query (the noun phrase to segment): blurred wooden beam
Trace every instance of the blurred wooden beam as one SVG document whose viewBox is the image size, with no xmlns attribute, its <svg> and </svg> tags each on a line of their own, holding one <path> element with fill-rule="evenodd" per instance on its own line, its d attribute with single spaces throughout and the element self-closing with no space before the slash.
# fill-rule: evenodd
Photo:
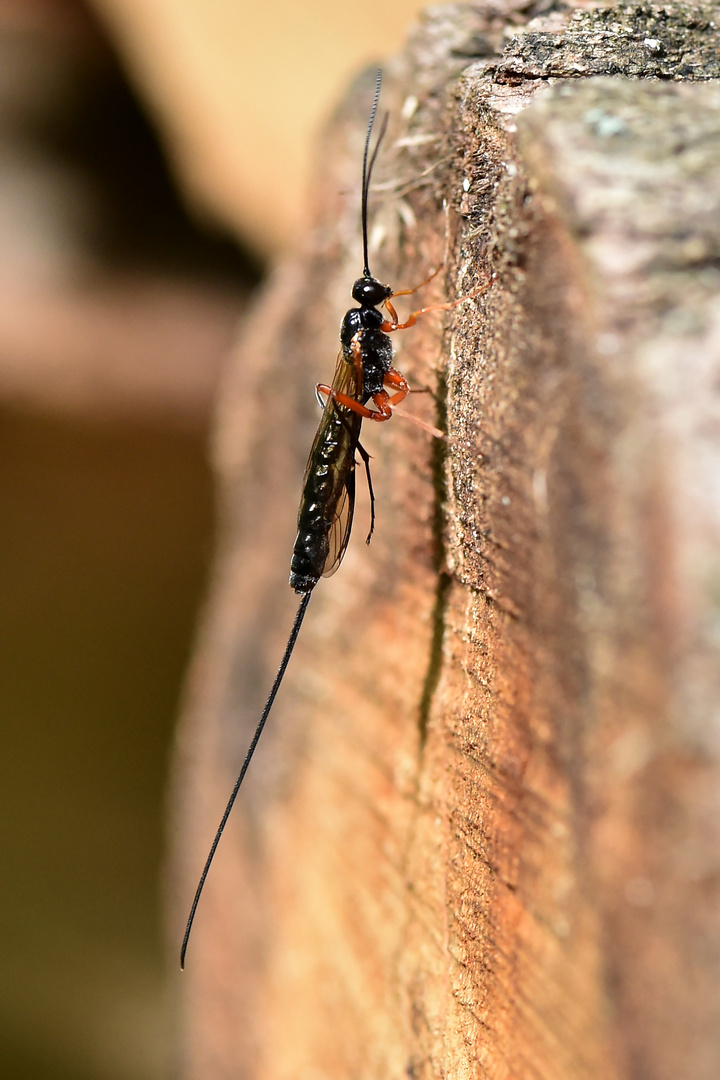
<svg viewBox="0 0 720 1080">
<path fill-rule="evenodd" d="M 63 279 L 31 285 L 27 280 L 4 282 L 0 294 L 0 401 L 5 407 L 46 411 L 96 420 L 137 420 L 204 427 L 211 414 L 223 363 L 230 349 L 243 301 L 226 286 L 144 273 L 110 273 L 106 271 L 72 280 Z"/>
<path fill-rule="evenodd" d="M 153 136 L 118 67 L 108 43 L 80 0 L 36 0 L 0 5 L 0 146 L 0 407 L 57 412 L 92 419 L 129 419 L 197 425 L 207 425 L 223 360 L 229 350 L 248 289 L 240 256 L 233 260 L 230 243 L 223 246 L 184 217 Z"/>
<path fill-rule="evenodd" d="M 360 9 L 331 0 L 267 0 L 262 4 L 217 0 L 89 0 L 109 28 L 140 91 L 152 109 L 183 188 L 193 203 L 234 231 L 262 257 L 287 252 L 305 229 L 305 203 L 311 168 L 311 149 L 319 128 L 350 73 L 400 47 L 424 0 L 394 0 L 390 10 L 384 0 L 365 0 Z"/>
<path fill-rule="evenodd" d="M 362 544 L 362 519 L 340 574 L 317 588 L 283 693 L 204 896 L 183 979 L 186 1076 L 214 1078 L 542 1077 L 551 1080 L 629 1078 L 708 1080 L 720 1073 L 720 813 L 720 749 L 717 738 L 720 425 L 717 404 L 720 133 L 717 124 L 717 8 L 682 5 L 552 13 L 524 28 L 517 6 L 450 6 L 431 13 L 387 72 L 383 100 L 391 125 L 377 171 L 371 266 L 383 280 L 410 287 L 442 259 L 446 270 L 422 299 L 467 295 L 492 272 L 493 288 L 444 317 L 428 316 L 398 341 L 397 364 L 417 387 L 432 387 L 409 406 L 448 431 L 440 444 L 398 420 L 370 433 L 379 521 L 370 551 Z M 295 603 L 285 583 L 302 468 L 316 418 L 311 385 L 332 372 L 338 323 L 359 270 L 358 173 L 371 79 L 357 84 L 327 135 L 314 222 L 303 256 L 285 266 L 251 316 L 224 396 L 216 449 L 226 513 L 215 582 L 190 679 L 176 774 L 172 941 L 176 945 L 200 867 L 288 632 Z"/>
</svg>

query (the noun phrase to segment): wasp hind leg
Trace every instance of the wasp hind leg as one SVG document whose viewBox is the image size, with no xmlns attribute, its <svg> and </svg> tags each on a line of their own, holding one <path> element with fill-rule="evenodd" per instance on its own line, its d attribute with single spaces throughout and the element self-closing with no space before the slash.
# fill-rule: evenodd
<svg viewBox="0 0 720 1080">
<path fill-rule="evenodd" d="M 370 455 L 358 440 L 356 443 L 356 448 L 364 463 L 370 499 L 370 516 L 371 514 L 370 528 L 366 540 L 366 544 L 369 545 L 374 531 L 375 523 L 375 497 L 372 482 L 370 468 Z"/>
</svg>

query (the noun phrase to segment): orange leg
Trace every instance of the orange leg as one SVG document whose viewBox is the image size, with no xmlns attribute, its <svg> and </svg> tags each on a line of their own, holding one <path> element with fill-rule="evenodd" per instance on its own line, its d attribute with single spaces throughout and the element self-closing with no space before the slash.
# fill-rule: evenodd
<svg viewBox="0 0 720 1080">
<path fill-rule="evenodd" d="M 400 403 L 410 392 L 410 388 L 404 376 L 395 369 L 391 368 L 384 377 L 384 384 L 396 391 L 388 396 L 388 403 L 392 406 Z"/>
<path fill-rule="evenodd" d="M 413 288 L 399 291 L 391 293 L 391 298 L 399 296 L 411 295 L 426 285 L 436 277 L 442 268 L 442 263 L 430 275 L 426 280 Z"/>
<path fill-rule="evenodd" d="M 363 368 L 362 365 L 362 354 L 360 342 L 362 331 L 358 331 L 353 337 L 351 344 L 351 351 L 355 362 L 358 380 L 361 380 Z"/>
<path fill-rule="evenodd" d="M 317 384 L 316 388 L 317 394 L 324 394 L 343 406 L 358 414 L 363 418 L 382 422 L 391 418 L 392 412 L 390 405 L 390 397 L 384 390 L 371 396 L 376 406 L 378 411 L 372 410 L 358 401 L 341 392 L 335 391 L 331 386 L 324 384 Z"/>
<path fill-rule="evenodd" d="M 414 326 L 420 316 L 435 311 L 449 310 L 468 300 L 473 299 L 481 295 L 492 285 L 491 279 L 472 293 L 448 303 L 428 306 L 412 313 L 404 323 L 397 323 L 397 315 L 394 308 L 386 302 L 392 321 L 384 321 L 381 327 L 382 332 L 389 333 Z"/>
<path fill-rule="evenodd" d="M 383 422 L 389 420 L 392 416 L 392 404 L 396 395 L 390 396 L 384 389 L 372 395 L 372 399 L 378 411 L 370 411 L 369 418 L 378 422 Z"/>
<path fill-rule="evenodd" d="M 391 419 L 393 406 L 400 403 L 410 393 L 410 388 L 404 376 L 394 369 L 390 369 L 385 376 L 384 382 L 395 391 L 390 395 L 384 389 L 372 395 L 372 400 L 376 407 L 374 411 L 358 401 L 341 392 L 336 391 L 330 386 L 326 384 L 317 384 L 316 392 L 330 397 L 339 404 L 349 409 L 364 418 L 379 422 L 383 422 Z"/>
</svg>

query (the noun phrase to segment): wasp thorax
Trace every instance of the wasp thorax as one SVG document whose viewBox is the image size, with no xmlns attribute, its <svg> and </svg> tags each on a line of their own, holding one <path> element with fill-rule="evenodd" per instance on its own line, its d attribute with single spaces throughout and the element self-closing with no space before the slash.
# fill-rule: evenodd
<svg viewBox="0 0 720 1080">
<path fill-rule="evenodd" d="M 366 307 L 374 307 L 380 304 L 385 300 L 392 296 L 392 291 L 391 287 L 384 285 L 376 279 L 370 276 L 365 276 L 355 281 L 352 290 L 352 296 L 355 301 Z"/>
</svg>

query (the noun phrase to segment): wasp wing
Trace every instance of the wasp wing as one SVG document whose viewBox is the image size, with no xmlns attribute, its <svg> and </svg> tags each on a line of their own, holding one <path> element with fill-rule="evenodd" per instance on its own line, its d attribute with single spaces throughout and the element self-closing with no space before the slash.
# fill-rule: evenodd
<svg viewBox="0 0 720 1080">
<path fill-rule="evenodd" d="M 335 514 L 331 523 L 328 535 L 328 552 L 322 573 L 324 577 L 332 576 L 340 566 L 349 542 L 354 514 L 355 496 L 355 475 L 353 466 L 347 474 Z"/>
<path fill-rule="evenodd" d="M 355 497 L 355 452 L 361 428 L 362 416 L 338 402 L 332 397 L 328 397 L 319 426 L 312 445 L 305 472 L 304 491 L 309 499 L 322 504 L 321 524 L 325 534 L 322 541 L 323 554 L 321 576 L 330 576 L 339 567 L 348 544 L 352 525 Z M 341 348 L 338 358 L 332 385 L 334 391 L 357 401 L 362 391 L 362 369 L 353 356 Z M 303 499 L 300 516 L 306 503 Z"/>
</svg>

